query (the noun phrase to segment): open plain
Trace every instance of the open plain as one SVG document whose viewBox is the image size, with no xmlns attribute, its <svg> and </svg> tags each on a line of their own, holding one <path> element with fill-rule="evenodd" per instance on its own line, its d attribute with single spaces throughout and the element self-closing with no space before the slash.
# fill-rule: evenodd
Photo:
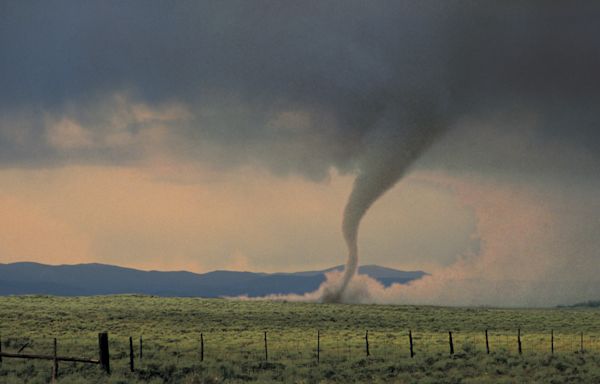
<svg viewBox="0 0 600 384">
<path fill-rule="evenodd" d="M 98 359 L 98 332 L 109 332 L 111 374 L 107 375 L 98 365 L 67 362 L 59 362 L 58 383 L 163 383 L 264 382 L 373 382 L 424 383 L 600 382 L 600 310 L 588 308 L 515 309 L 325 304 L 183 298 L 162 298 L 146 296 L 125 295 L 64 298 L 44 296 L 17 296 L 0 298 L 0 330 L 3 352 L 52 355 L 53 339 L 57 339 L 58 355 Z M 5 358 L 0 366 L 0 382 L 5 383 L 48 383 L 51 377 L 52 361 Z M 133 341 L 134 372 L 131 372 L 129 336 Z M 412 336 L 414 358 L 410 356 L 409 331 Z M 451 332 L 454 354 L 450 353 L 449 332 Z M 490 353 L 486 349 L 485 332 L 487 328 Z M 554 351 L 552 355 L 552 331 L 554 335 Z M 142 340 L 142 354 L 140 358 L 140 336 Z M 520 328 L 521 354 L 518 345 Z"/>
</svg>

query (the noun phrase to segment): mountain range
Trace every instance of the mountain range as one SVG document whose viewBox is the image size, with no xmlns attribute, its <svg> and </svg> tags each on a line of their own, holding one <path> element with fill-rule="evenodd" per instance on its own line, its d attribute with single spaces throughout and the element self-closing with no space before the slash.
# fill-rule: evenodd
<svg viewBox="0 0 600 384">
<path fill-rule="evenodd" d="M 0 295 L 13 295 L 36 294 L 67 296 L 77 296 L 123 294 L 128 293 L 175 297 L 214 297 L 246 295 L 250 297 L 255 297 L 273 294 L 302 294 L 316 290 L 325 279 L 325 273 L 335 270 L 342 270 L 344 266 L 338 266 L 323 270 L 307 271 L 291 273 L 262 273 L 219 270 L 202 274 L 183 271 L 166 272 L 162 271 L 145 271 L 105 264 L 48 265 L 30 262 L 0 264 Z M 368 275 L 386 286 L 396 283 L 404 284 L 427 275 L 422 271 L 404 271 L 373 265 L 367 265 L 359 267 L 359 273 Z"/>
</svg>

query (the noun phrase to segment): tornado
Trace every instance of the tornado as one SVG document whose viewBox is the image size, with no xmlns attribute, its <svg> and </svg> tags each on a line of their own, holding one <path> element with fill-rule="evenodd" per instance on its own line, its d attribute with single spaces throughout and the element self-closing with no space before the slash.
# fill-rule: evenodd
<svg viewBox="0 0 600 384">
<path fill-rule="evenodd" d="M 388 108 L 374 125 L 371 136 L 367 140 L 366 149 L 360 164 L 358 173 L 343 213 L 342 232 L 347 248 L 348 256 L 343 275 L 341 279 L 337 284 L 325 287 L 321 300 L 327 303 L 346 302 L 345 293 L 351 280 L 357 271 L 359 254 L 358 245 L 358 235 L 360 222 L 370 208 L 377 200 L 402 179 L 412 165 L 420 156 L 441 134 L 447 125 L 440 116 L 439 108 L 434 108 L 429 101 L 426 103 L 412 103 L 407 106 L 399 105 Z"/>
</svg>

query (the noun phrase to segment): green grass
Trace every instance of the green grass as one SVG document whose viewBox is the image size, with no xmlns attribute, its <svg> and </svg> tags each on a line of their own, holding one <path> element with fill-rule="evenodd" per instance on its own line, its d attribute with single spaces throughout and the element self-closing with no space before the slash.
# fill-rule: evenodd
<svg viewBox="0 0 600 384">
<path fill-rule="evenodd" d="M 26 343 L 30 344 L 22 353 L 52 354 L 52 338 L 58 338 L 59 355 L 97 358 L 97 333 L 109 331 L 112 373 L 107 377 L 94 365 L 61 362 L 59 383 L 196 383 L 262 381 L 267 382 L 398 382 L 402 383 L 571 382 L 600 382 L 600 309 L 578 308 L 535 309 L 451 308 L 416 306 L 347 305 L 329 305 L 302 303 L 246 302 L 221 300 L 119 296 L 68 298 L 31 296 L 29 297 L 0 297 L 0 332 L 3 352 L 15 352 Z M 0 368 L 0 383 L 49 383 L 52 362 L 4 358 Z M 135 339 L 136 373 L 128 372 L 129 335 Z M 409 358 L 408 330 L 413 332 L 415 357 Z M 205 340 L 205 361 L 200 363 L 199 344 L 201 332 Z M 139 335 L 144 338 L 144 356 L 142 362 L 137 358 Z M 268 333 L 269 361 L 264 360 L 263 331 Z M 517 327 L 522 331 L 523 356 L 517 353 Z M 491 355 L 485 353 L 484 329 L 489 329 Z M 453 332 L 455 355 L 449 356 L 448 330 Z M 320 364 L 316 359 L 317 329 L 321 334 Z M 555 333 L 555 356 L 550 355 L 550 329 Z M 365 354 L 365 330 L 369 330 L 370 357 Z M 580 353 L 580 331 L 584 334 L 584 353 Z"/>
</svg>

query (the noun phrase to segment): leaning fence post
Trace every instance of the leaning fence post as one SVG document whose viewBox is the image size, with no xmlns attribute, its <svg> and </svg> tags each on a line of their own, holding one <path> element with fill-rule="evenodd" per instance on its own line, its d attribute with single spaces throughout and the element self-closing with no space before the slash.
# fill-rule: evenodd
<svg viewBox="0 0 600 384">
<path fill-rule="evenodd" d="M 317 334 L 317 361 L 319 364 L 320 360 L 320 332 L 318 329 Z"/>
<path fill-rule="evenodd" d="M 57 349 L 57 340 L 58 339 L 54 338 L 53 343 L 53 363 L 52 376 L 52 380 L 53 382 L 57 380 L 58 374 L 58 368 Z"/>
<path fill-rule="evenodd" d="M 551 353 L 553 356 L 554 352 L 554 333 L 552 329 L 551 331 Z"/>
<path fill-rule="evenodd" d="M 99 340 L 99 357 L 101 368 L 108 374 L 110 374 L 110 364 L 108 336 L 109 333 L 103 332 L 98 334 Z"/>
<path fill-rule="evenodd" d="M 518 329 L 518 352 L 521 356 L 522 352 L 522 348 L 521 337 L 521 331 L 519 327 Z"/>
<path fill-rule="evenodd" d="M 452 333 L 453 332 L 449 331 L 449 340 L 450 354 L 453 355 L 454 353 L 454 347 L 453 342 Z"/>
<path fill-rule="evenodd" d="M 410 354 L 411 358 L 413 358 L 414 357 L 413 344 L 412 332 L 413 331 L 409 330 L 409 336 Z"/>
<path fill-rule="evenodd" d="M 143 357 L 143 342 L 142 337 L 140 334 L 139 343 L 139 357 L 140 363 Z"/>
<path fill-rule="evenodd" d="M 265 361 L 268 361 L 268 354 L 267 337 L 267 333 L 265 330 L 264 335 L 264 345 L 265 357 Z"/>
<path fill-rule="evenodd" d="M 485 333 L 485 337 L 486 349 L 486 353 L 489 354 L 490 354 L 489 341 L 488 335 L 488 331 L 486 328 Z"/>
<path fill-rule="evenodd" d="M 368 330 L 367 329 L 365 336 L 366 357 L 370 356 L 369 345 L 368 334 Z"/>
<path fill-rule="evenodd" d="M 202 363 L 204 359 L 204 342 L 203 333 L 201 333 L 200 338 L 200 359 Z"/>
<path fill-rule="evenodd" d="M 129 344 L 130 370 L 132 372 L 134 372 L 134 361 L 133 344 L 133 340 L 131 336 L 129 338 Z"/>
</svg>

